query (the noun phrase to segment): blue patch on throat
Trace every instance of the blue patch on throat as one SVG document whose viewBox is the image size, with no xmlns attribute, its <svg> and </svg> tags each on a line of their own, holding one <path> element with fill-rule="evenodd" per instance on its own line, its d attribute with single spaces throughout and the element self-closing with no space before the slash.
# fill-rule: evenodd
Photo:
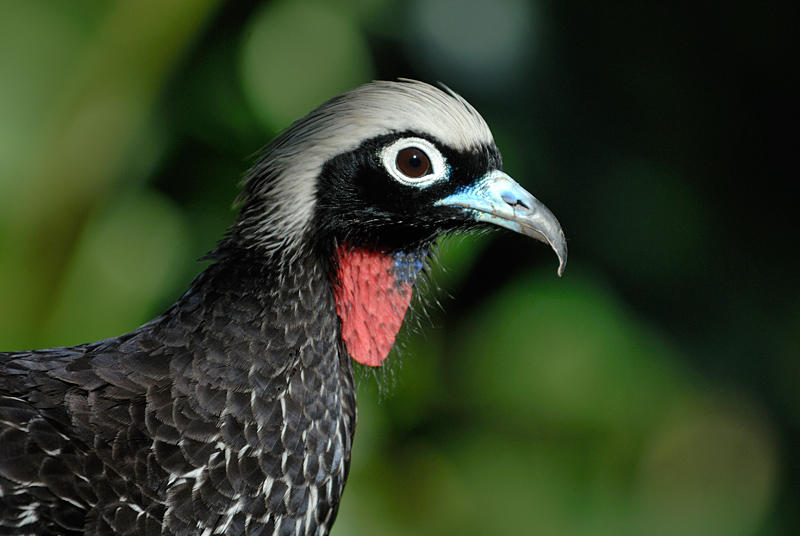
<svg viewBox="0 0 800 536">
<path fill-rule="evenodd" d="M 425 265 L 425 253 L 416 251 L 418 252 L 398 252 L 394 254 L 394 264 L 393 264 L 395 280 L 399 283 L 414 284 L 419 274 L 423 269 Z"/>
</svg>

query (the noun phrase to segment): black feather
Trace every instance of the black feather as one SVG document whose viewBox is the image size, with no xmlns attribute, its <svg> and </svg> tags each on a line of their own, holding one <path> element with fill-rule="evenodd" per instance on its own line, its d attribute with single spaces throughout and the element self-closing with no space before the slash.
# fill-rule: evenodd
<svg viewBox="0 0 800 536">
<path fill-rule="evenodd" d="M 291 266 L 270 266 L 241 255 L 211 266 L 176 305 L 157 319 L 129 335 L 88 345 L 36 352 L 0 354 L 0 534 L 84 533 L 89 534 L 163 533 L 198 534 L 208 529 L 231 534 L 254 533 L 276 523 L 291 534 L 325 534 L 333 521 L 346 476 L 355 415 L 351 359 L 338 351 L 338 325 L 328 273 L 310 256 Z M 321 344 L 308 344 L 310 336 Z"/>
</svg>

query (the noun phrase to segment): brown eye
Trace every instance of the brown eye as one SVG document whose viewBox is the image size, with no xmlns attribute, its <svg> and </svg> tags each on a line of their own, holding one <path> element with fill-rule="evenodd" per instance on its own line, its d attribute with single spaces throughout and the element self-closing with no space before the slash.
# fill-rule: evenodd
<svg viewBox="0 0 800 536">
<path fill-rule="evenodd" d="M 448 181 L 450 169 L 445 158 L 433 143 L 425 139 L 413 137 L 401 137 L 383 147 L 378 156 L 384 169 L 393 180 L 411 187 L 421 189 L 426 188 L 439 181 Z"/>
<path fill-rule="evenodd" d="M 396 160 L 396 166 L 399 171 L 409 178 L 420 178 L 430 173 L 431 169 L 431 163 L 429 157 L 421 150 L 415 147 L 409 147 L 398 152 Z"/>
</svg>

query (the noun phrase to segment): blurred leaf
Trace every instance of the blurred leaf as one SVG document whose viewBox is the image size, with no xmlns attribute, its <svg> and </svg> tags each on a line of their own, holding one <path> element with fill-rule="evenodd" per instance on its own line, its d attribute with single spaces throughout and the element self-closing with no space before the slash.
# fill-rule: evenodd
<svg viewBox="0 0 800 536">
<path fill-rule="evenodd" d="M 590 212 L 584 216 L 584 223 L 591 222 L 592 237 L 587 243 L 618 269 L 634 278 L 644 278 L 664 285 L 663 281 L 692 276 L 704 265 L 704 261 L 713 245 L 709 243 L 707 213 L 703 201 L 685 179 L 646 161 L 629 161 L 616 165 L 607 180 L 598 181 Z"/>
<path fill-rule="evenodd" d="M 278 0 L 269 3 L 254 17 L 245 33 L 241 59 L 241 72 L 245 91 L 262 121 L 273 130 L 280 130 L 336 94 L 370 80 L 373 71 L 366 42 L 349 13 L 323 2 Z"/>
<path fill-rule="evenodd" d="M 180 273 L 185 256 L 188 230 L 180 214 L 168 200 L 157 194 L 148 191 L 138 194 L 122 196 L 90 220 L 76 250 L 63 284 L 60 296 L 56 299 L 41 337 L 46 346 L 71 345 L 118 335 L 133 329 L 151 318 L 156 305 L 165 291 L 171 288 Z"/>
<path fill-rule="evenodd" d="M 53 91 L 71 71 L 89 36 L 87 32 L 82 32 L 79 19 L 70 15 L 70 6 L 59 2 L 24 2 L 4 0 L 0 4 L 0 104 L 0 214 L 0 225 L 7 218 L 19 189 L 25 186 L 19 178 L 39 155 L 37 149 L 52 114 L 60 100 L 60 92 Z"/>
<path fill-rule="evenodd" d="M 476 410 L 561 427 L 594 427 L 619 426 L 637 428 L 643 426 L 680 392 L 673 353 L 659 337 L 633 320 L 612 295 L 596 283 L 573 270 L 562 280 L 557 280 L 548 272 L 542 276 L 532 276 L 517 281 L 491 298 L 459 332 L 455 351 L 462 366 L 458 372 Z"/>
<path fill-rule="evenodd" d="M 216 5 L 215 0 L 176 0 L 165 4 L 151 0 L 120 0 L 107 9 L 102 5 L 97 29 L 83 47 L 73 69 L 63 79 L 48 87 L 56 105 L 48 110 L 42 138 L 31 140 L 25 169 L 14 180 L 13 196 L 6 200 L 9 210 L 1 212 L 7 224 L 2 237 L 7 247 L 0 249 L 0 272 L 11 277 L 0 279 L 0 295 L 13 297 L 16 305 L 2 314 L 3 329 L 11 332 L 9 344 L 27 346 L 33 344 L 43 318 L 48 312 L 87 215 L 122 173 L 121 164 L 146 122 L 149 107 L 170 70 Z M 46 36 L 48 25 L 43 28 L 33 25 L 32 30 Z"/>
<path fill-rule="evenodd" d="M 522 0 L 496 0 L 489 2 L 478 0 L 420 0 L 409 3 L 409 8 L 404 12 L 407 29 L 400 34 L 405 41 L 408 52 L 433 79 L 444 79 L 461 87 L 474 89 L 490 94 L 501 92 L 518 84 L 527 70 L 530 58 L 536 51 L 539 34 L 535 11 L 539 4 Z"/>
<path fill-rule="evenodd" d="M 739 398 L 736 404 L 700 400 L 677 410 L 661 422 L 659 428 L 651 437 L 644 453 L 636 492 L 641 510 L 643 531 L 655 535 L 707 536 L 752 533 L 759 525 L 770 504 L 775 490 L 777 467 L 776 453 L 770 431 L 765 424 L 763 415 L 749 407 L 746 399 Z"/>
</svg>

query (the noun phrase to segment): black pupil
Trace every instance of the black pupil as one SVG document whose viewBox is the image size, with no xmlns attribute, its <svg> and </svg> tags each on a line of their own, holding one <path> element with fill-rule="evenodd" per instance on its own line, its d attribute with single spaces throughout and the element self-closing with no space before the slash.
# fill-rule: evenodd
<svg viewBox="0 0 800 536">
<path fill-rule="evenodd" d="M 428 174 L 431 166 L 428 156 L 421 150 L 415 147 L 412 147 L 401 150 L 398 154 L 396 163 L 399 170 L 405 175 L 411 178 L 419 178 Z"/>
</svg>

